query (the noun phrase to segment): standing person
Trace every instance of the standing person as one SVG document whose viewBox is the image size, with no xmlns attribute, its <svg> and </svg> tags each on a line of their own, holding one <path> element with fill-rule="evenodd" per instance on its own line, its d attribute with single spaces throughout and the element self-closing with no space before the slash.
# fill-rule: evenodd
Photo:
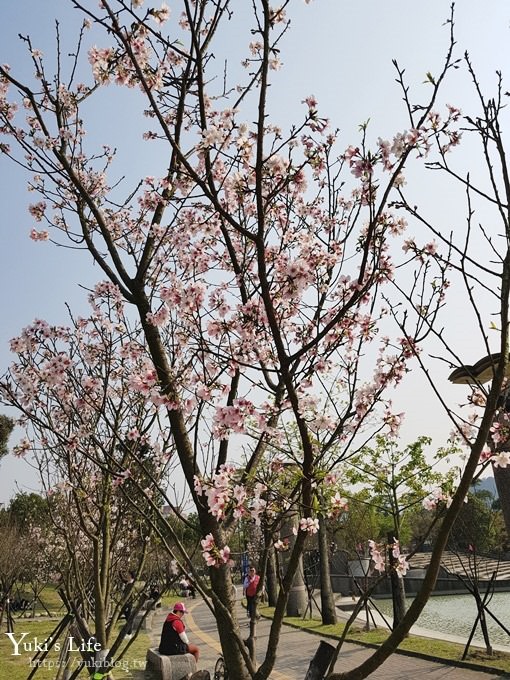
<svg viewBox="0 0 510 680">
<path fill-rule="evenodd" d="M 258 585 L 261 577 L 256 573 L 256 569 L 252 566 L 249 571 L 244 583 L 244 587 L 247 603 L 247 613 L 249 618 L 252 619 L 256 614 L 256 598 Z"/>
<path fill-rule="evenodd" d="M 123 597 L 129 596 L 123 607 L 121 615 L 128 619 L 131 613 L 133 603 L 132 599 L 131 594 L 135 580 L 136 573 L 130 569 L 127 575 L 120 573 L 120 576 L 123 583 L 122 594 L 123 592 Z"/>
<path fill-rule="evenodd" d="M 121 612 L 121 616 L 125 616 L 126 622 L 129 622 L 133 606 L 133 599 L 132 592 L 135 582 L 135 571 L 129 570 L 127 577 L 121 573 L 120 575 L 123 582 L 123 597 L 128 597 Z M 130 623 L 126 631 L 126 636 L 132 636 L 132 622 Z"/>
<path fill-rule="evenodd" d="M 173 611 L 169 614 L 164 622 L 158 652 L 163 655 L 177 655 L 189 653 L 192 654 L 197 662 L 199 658 L 199 648 L 195 645 L 189 642 L 186 632 L 186 628 L 182 619 L 187 612 L 184 603 L 178 602 L 174 604 Z"/>
</svg>

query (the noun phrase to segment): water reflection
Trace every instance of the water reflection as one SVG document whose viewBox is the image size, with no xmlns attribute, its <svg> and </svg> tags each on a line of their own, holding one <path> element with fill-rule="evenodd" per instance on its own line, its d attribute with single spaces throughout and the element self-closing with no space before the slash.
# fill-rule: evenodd
<svg viewBox="0 0 510 680">
<path fill-rule="evenodd" d="M 460 636 L 466 639 L 469 635 L 477 615 L 477 610 L 474 598 L 470 595 L 431 596 L 417 623 L 418 626 L 432 630 Z M 494 594 L 488 605 L 489 610 L 510 630 L 510 592 Z M 510 645 L 510 636 L 487 614 L 486 618 L 489 631 L 490 640 L 492 644 Z M 392 607 L 391 600 L 377 599 L 376 604 L 385 615 L 392 616 Z M 474 639 L 477 643 L 484 643 L 479 624 Z M 408 607 L 413 598 L 407 598 Z"/>
</svg>

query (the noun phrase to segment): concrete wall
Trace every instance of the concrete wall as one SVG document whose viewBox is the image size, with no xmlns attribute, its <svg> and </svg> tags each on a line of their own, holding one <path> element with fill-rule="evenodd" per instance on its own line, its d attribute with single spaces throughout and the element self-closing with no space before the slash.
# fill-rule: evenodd
<svg viewBox="0 0 510 680">
<path fill-rule="evenodd" d="M 334 593 L 340 593 L 344 596 L 358 595 L 359 591 L 352 577 L 347 575 L 332 574 L 331 579 Z M 455 593 L 465 593 L 469 592 L 458 578 L 451 576 L 442 576 L 437 579 L 436 585 L 434 593 L 438 594 Z M 422 577 L 414 577 L 404 576 L 405 593 L 409 595 L 413 595 L 417 593 L 421 587 L 422 581 Z M 389 578 L 385 578 L 382 582 L 377 585 L 373 594 L 374 597 L 387 597 L 391 595 L 391 590 Z M 495 590 L 502 591 L 510 591 L 510 580 L 498 580 L 495 584 Z M 368 577 L 366 581 L 369 588 L 375 579 Z M 365 579 L 361 578 L 356 580 L 363 589 Z M 480 580 L 479 584 L 482 591 L 485 590 L 485 582 Z"/>
</svg>

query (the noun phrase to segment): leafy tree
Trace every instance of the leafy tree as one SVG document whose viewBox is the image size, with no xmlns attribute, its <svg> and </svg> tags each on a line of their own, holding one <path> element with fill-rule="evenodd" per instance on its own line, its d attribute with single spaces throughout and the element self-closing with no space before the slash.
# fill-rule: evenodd
<svg viewBox="0 0 510 680">
<path fill-rule="evenodd" d="M 28 530 L 31 525 L 36 526 L 42 526 L 48 523 L 49 517 L 48 499 L 39 494 L 33 493 L 19 492 L 10 502 L 8 508 L 8 512 L 13 522 L 24 532 Z"/>
<path fill-rule="evenodd" d="M 492 494 L 487 491 L 480 490 L 468 496 L 467 500 L 452 528 L 450 539 L 450 545 L 451 549 L 467 551 L 475 546 L 478 553 L 496 553 L 502 550 L 505 542 L 505 527 L 501 512 L 492 508 Z"/>
<path fill-rule="evenodd" d="M 8 453 L 7 443 L 11 433 L 14 427 L 14 420 L 0 413 L 0 459 Z"/>
<path fill-rule="evenodd" d="M 432 442 L 429 437 L 421 437 L 401 450 L 394 439 L 377 435 L 375 439 L 375 448 L 365 447 L 360 454 L 350 458 L 344 477 L 353 484 L 358 485 L 363 484 L 363 502 L 375 508 L 376 512 L 382 515 L 381 528 L 385 533 L 384 540 L 387 540 L 393 601 L 393 617 L 394 627 L 398 626 L 405 613 L 405 596 L 402 576 L 394 566 L 395 546 L 410 537 L 410 527 L 405 524 L 408 515 L 418 504 L 422 504 L 435 487 L 442 487 L 442 494 L 447 487 L 451 489 L 453 482 L 453 470 L 447 475 L 435 471 L 425 456 L 424 447 Z M 436 464 L 456 452 L 451 447 L 449 450 L 441 449 L 435 456 Z"/>
<path fill-rule="evenodd" d="M 411 528 L 409 518 L 413 510 L 424 502 L 432 492 L 439 488 L 445 494 L 453 489 L 459 469 L 451 466 L 447 473 L 437 471 L 434 466 L 443 461 L 451 459 L 459 451 L 452 447 L 440 449 L 435 455 L 433 461 L 428 460 L 425 450 L 431 443 L 431 438 L 423 436 L 401 450 L 394 439 L 378 435 L 375 439 L 375 447 L 365 447 L 360 454 L 350 458 L 345 468 L 344 479 L 358 487 L 362 485 L 363 489 L 357 493 L 355 499 L 375 508 L 380 517 L 380 535 L 372 534 L 373 538 L 385 538 L 389 531 L 404 544 L 408 542 L 411 535 Z"/>
</svg>

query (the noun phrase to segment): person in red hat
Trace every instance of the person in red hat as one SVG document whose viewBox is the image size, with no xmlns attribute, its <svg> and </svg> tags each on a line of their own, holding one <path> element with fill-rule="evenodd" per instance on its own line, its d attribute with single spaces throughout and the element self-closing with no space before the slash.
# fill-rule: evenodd
<svg viewBox="0 0 510 680">
<path fill-rule="evenodd" d="M 198 663 L 199 655 L 199 648 L 195 645 L 189 642 L 186 632 L 185 624 L 182 619 L 187 612 L 184 603 L 178 602 L 174 604 L 173 611 L 169 613 L 163 625 L 159 648 L 159 653 L 163 655 L 176 655 L 188 653 L 192 654 Z"/>
</svg>

